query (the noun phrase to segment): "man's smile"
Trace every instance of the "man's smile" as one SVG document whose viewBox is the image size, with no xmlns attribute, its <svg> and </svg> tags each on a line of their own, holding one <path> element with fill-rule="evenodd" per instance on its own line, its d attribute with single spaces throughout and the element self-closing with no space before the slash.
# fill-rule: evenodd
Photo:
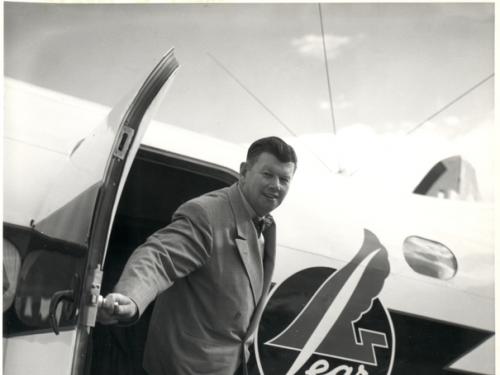
<svg viewBox="0 0 500 375">
<path fill-rule="evenodd" d="M 279 199 L 279 195 L 278 194 L 268 193 L 263 193 L 263 196 L 268 199 L 271 200 L 277 200 Z"/>
</svg>

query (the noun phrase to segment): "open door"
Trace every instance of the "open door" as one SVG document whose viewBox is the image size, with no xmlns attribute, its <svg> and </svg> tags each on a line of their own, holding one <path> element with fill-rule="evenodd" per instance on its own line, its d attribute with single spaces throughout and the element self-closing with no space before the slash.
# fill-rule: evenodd
<svg viewBox="0 0 500 375">
<path fill-rule="evenodd" d="M 161 60 L 138 89 L 127 99 L 111 111 L 104 123 L 76 145 L 67 159 L 64 166 L 51 183 L 50 192 L 31 221 L 30 227 L 4 222 L 4 248 L 8 249 L 4 255 L 4 302 L 8 301 L 10 306 L 4 306 L 3 370 L 4 374 L 83 374 L 85 370 L 88 343 L 91 330 L 95 323 L 103 262 L 116 209 L 127 176 L 145 130 L 155 108 L 161 100 L 178 68 L 178 64 L 171 49 Z"/>
</svg>

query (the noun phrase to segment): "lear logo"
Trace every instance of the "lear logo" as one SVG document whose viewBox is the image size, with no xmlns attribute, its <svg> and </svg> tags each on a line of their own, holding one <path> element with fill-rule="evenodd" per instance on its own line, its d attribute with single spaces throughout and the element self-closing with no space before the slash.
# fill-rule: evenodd
<svg viewBox="0 0 500 375">
<path fill-rule="evenodd" d="M 260 374 L 287 375 L 301 374 L 310 375 L 368 375 L 372 373 L 381 373 L 390 374 L 394 351 L 394 342 L 390 317 L 377 298 L 382 289 L 390 270 L 387 252 L 373 233 L 366 231 L 362 247 L 351 261 L 344 267 L 337 271 L 324 267 L 306 269 L 292 276 L 278 287 L 271 296 L 261 321 L 258 334 L 256 354 Z"/>
</svg>

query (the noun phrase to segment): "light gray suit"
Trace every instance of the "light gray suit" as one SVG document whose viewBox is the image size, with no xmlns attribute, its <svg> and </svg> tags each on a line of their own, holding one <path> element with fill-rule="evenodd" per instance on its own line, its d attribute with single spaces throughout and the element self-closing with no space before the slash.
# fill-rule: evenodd
<svg viewBox="0 0 500 375">
<path fill-rule="evenodd" d="M 144 367 L 151 375 L 184 375 L 203 374 L 232 375 L 240 363 L 244 349 L 245 353 L 262 312 L 274 269 L 276 233 L 274 223 L 265 233 L 264 259 L 259 255 L 257 234 L 237 184 L 207 194 L 183 204 L 175 213 L 171 224 L 152 235 L 130 258 L 115 291 L 127 295 L 135 301 L 141 314 L 150 302 L 158 297 L 151 319 L 144 357 Z"/>
</svg>

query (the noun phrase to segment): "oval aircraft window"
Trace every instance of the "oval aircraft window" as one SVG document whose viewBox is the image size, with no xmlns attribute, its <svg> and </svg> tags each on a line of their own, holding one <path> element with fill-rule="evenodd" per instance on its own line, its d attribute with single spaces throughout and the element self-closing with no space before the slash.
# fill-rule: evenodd
<svg viewBox="0 0 500 375">
<path fill-rule="evenodd" d="M 405 258 L 410 267 L 417 273 L 443 280 L 451 279 L 457 273 L 457 261 L 451 250 L 441 243 L 416 236 L 411 236 L 406 238 L 403 244 L 403 249 Z"/>
</svg>

